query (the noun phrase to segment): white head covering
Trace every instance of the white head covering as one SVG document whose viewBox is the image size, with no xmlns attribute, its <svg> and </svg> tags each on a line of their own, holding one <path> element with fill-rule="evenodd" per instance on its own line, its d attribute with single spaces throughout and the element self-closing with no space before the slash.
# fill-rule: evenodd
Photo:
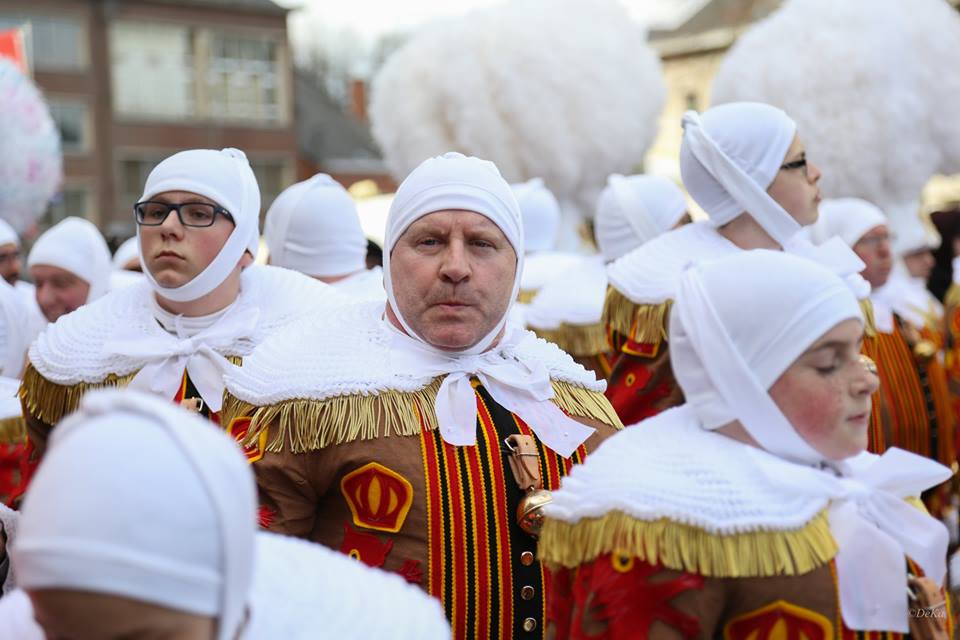
<svg viewBox="0 0 960 640">
<path fill-rule="evenodd" d="M 269 251 L 271 264 L 299 271 L 308 275 L 322 277 L 346 275 L 366 269 L 367 240 L 361 227 L 356 207 L 349 193 L 329 175 L 321 173 L 288 188 L 278 196 L 266 214 L 264 235 Z"/>
<path fill-rule="evenodd" d="M 675 226 L 687 210 L 687 205 L 682 191 L 669 179 L 657 176 L 643 175 L 626 176 L 615 174 L 609 177 L 607 183 L 598 200 L 595 223 L 597 242 L 606 262 L 614 260 Z"/>
<path fill-rule="evenodd" d="M 3 219 L 0 219 L 0 245 L 12 243 L 19 247 L 21 244 L 19 236 L 13 227 Z"/>
<path fill-rule="evenodd" d="M 670 319 L 671 363 L 690 406 L 703 428 L 714 429 L 736 418 L 762 448 L 780 458 L 803 465 L 826 464 L 825 459 L 797 433 L 770 396 L 767 389 L 816 340 L 841 321 L 861 317 L 858 303 L 844 282 L 823 268 L 779 252 L 749 251 L 689 269 L 682 278 Z M 939 584 L 945 574 L 946 531 L 943 525 L 905 503 L 902 499 L 949 477 L 949 470 L 936 463 L 892 447 L 883 457 L 868 465 L 854 463 L 859 457 L 830 463 L 840 476 L 829 471 L 811 476 L 799 473 L 792 477 L 797 492 L 831 496 L 834 501 L 830 513 L 831 531 L 838 544 L 837 565 L 843 619 L 851 628 L 906 631 L 905 554 L 920 564 L 926 575 Z"/>
<path fill-rule="evenodd" d="M 552 192 L 545 186 L 542 179 L 536 177 L 526 182 L 510 185 L 520 209 L 522 221 L 526 253 L 531 253 L 551 250 L 555 247 L 561 215 L 559 204 Z"/>
<path fill-rule="evenodd" d="M 742 102 L 725 104 L 710 109 L 701 116 L 693 111 L 687 111 L 683 118 L 684 133 L 680 161 L 683 182 L 691 196 L 706 212 L 712 224 L 720 227 L 746 211 L 786 251 L 819 262 L 847 279 L 848 285 L 861 299 L 869 294 L 869 285 L 858 275 L 865 265 L 848 247 L 837 241 L 814 247 L 800 231 L 802 226 L 766 192 L 778 172 L 796 132 L 796 125 L 783 111 L 766 104 Z"/>
<path fill-rule="evenodd" d="M 218 428 L 166 401 L 136 391 L 92 391 L 83 398 L 78 412 L 65 419 L 53 433 L 50 447 L 27 493 L 12 554 L 20 586 L 28 590 L 57 588 L 113 594 L 177 610 L 219 618 L 217 640 L 233 640 L 244 617 L 254 566 L 255 486 L 248 464 L 235 443 Z"/>
<path fill-rule="evenodd" d="M 505 324 L 510 311 L 509 306 L 497 325 L 472 348 L 453 353 L 441 351 L 431 346 L 412 330 L 400 313 L 393 290 L 390 257 L 398 239 L 413 222 L 430 213 L 447 210 L 473 211 L 486 216 L 500 228 L 516 253 L 517 268 L 510 297 L 511 304 L 517 298 L 524 261 L 524 238 L 520 212 L 512 191 L 492 162 L 451 152 L 425 161 L 407 177 L 399 187 L 388 214 L 383 259 L 384 281 L 389 303 L 407 333 L 394 332 L 392 365 L 412 375 L 445 375 L 437 396 L 436 409 L 441 437 L 452 445 L 471 445 L 476 443 L 476 397 L 469 378 L 476 374 L 495 401 L 527 422 L 540 440 L 563 456 L 567 456 L 594 431 L 569 418 L 549 400 L 555 395 L 545 366 L 534 368 L 502 354 L 522 339 L 525 333 L 510 326 L 496 349 L 489 349 Z"/>
<path fill-rule="evenodd" d="M 413 222 L 431 213 L 446 210 L 464 210 L 480 213 L 496 224 L 504 234 L 517 255 L 517 266 L 511 300 L 516 300 L 523 268 L 524 231 L 518 204 L 508 184 L 504 181 L 495 165 L 491 162 L 453 152 L 427 159 L 401 183 L 392 202 L 387 218 L 383 256 L 384 283 L 390 305 L 408 334 L 422 342 L 400 313 L 393 290 L 390 258 L 397 241 Z M 463 352 L 467 354 L 483 353 L 490 346 L 505 324 L 507 313 L 498 325 L 474 347 Z"/>
<path fill-rule="evenodd" d="M 3 350 L 0 354 L 0 376 L 15 378 L 20 378 L 26 359 L 26 354 L 32 338 L 28 309 L 24 306 L 24 298 L 11 286 L 4 281 L 0 281 L 0 346 Z"/>
<path fill-rule="evenodd" d="M 41 235 L 33 246 L 27 260 L 28 268 L 37 265 L 49 265 L 66 270 L 87 282 L 91 286 L 86 302 L 92 302 L 108 291 L 111 266 L 111 255 L 105 240 L 95 225 L 84 219 L 76 217 L 67 217 Z"/>
<path fill-rule="evenodd" d="M 195 300 L 211 292 L 226 280 L 246 251 L 256 256 L 259 240 L 260 191 L 255 176 L 244 153 L 237 149 L 227 148 L 219 151 L 203 149 L 182 151 L 162 161 L 149 173 L 141 200 L 148 200 L 161 193 L 173 191 L 192 192 L 212 200 L 231 213 L 236 226 L 216 258 L 199 274 L 189 282 L 175 288 L 164 288 L 156 282 L 141 258 L 143 271 L 154 290 L 167 299 L 182 302 Z"/>
<path fill-rule="evenodd" d="M 892 237 L 892 248 L 898 257 L 902 257 L 908 254 L 924 250 L 934 251 L 940 247 L 942 239 L 936 228 L 930 220 L 928 215 L 916 215 L 914 216 L 899 216 L 895 218 L 891 218 L 889 224 Z"/>
<path fill-rule="evenodd" d="M 822 244 L 834 237 L 838 237 L 851 248 L 866 234 L 872 229 L 878 226 L 888 226 L 888 221 L 881 210 L 870 202 L 857 198 L 824 199 L 819 206 L 820 215 L 818 221 L 809 228 L 811 240 L 817 244 Z"/>
<path fill-rule="evenodd" d="M 139 240 L 135 235 L 123 242 L 117 249 L 113 255 L 112 264 L 114 270 L 125 270 L 125 266 L 133 260 L 139 260 Z"/>
</svg>

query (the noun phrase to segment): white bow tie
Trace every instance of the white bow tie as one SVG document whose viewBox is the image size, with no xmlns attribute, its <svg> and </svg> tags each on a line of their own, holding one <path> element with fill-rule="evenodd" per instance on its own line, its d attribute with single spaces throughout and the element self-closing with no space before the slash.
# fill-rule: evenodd
<svg viewBox="0 0 960 640">
<path fill-rule="evenodd" d="M 146 336 L 132 329 L 122 333 L 104 346 L 106 352 L 143 360 L 146 362 L 130 383 L 128 387 L 149 391 L 171 399 L 175 397 L 185 371 L 207 405 L 212 412 L 220 412 L 224 390 L 223 376 L 233 365 L 215 350 L 230 347 L 239 339 L 250 337 L 257 325 L 259 317 L 259 309 L 239 308 L 233 309 L 210 327 L 189 338 L 179 338 L 168 333 Z"/>
</svg>

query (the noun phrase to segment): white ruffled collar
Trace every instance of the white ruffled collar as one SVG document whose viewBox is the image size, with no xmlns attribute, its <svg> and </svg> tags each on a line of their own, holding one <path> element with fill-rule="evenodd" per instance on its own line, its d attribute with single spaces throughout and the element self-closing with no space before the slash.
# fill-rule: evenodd
<svg viewBox="0 0 960 640">
<path fill-rule="evenodd" d="M 110 293 L 49 325 L 31 346 L 29 353 L 30 364 L 46 379 L 60 385 L 101 382 L 109 375 L 123 376 L 138 371 L 147 363 L 143 358 L 108 352 L 105 347 L 123 328 L 125 334 L 135 330 L 147 339 L 165 340 L 169 335 L 157 320 L 153 311 L 153 291 L 146 281 Z M 230 309 L 242 313 L 245 309 L 259 314 L 255 329 L 250 336 L 236 341 L 228 347 L 219 347 L 215 350 L 223 356 L 247 356 L 262 339 L 301 316 L 343 303 L 344 298 L 329 286 L 298 273 L 275 267 L 255 265 L 245 269 L 242 275 L 240 295 Z"/>
<path fill-rule="evenodd" d="M 581 326 L 597 324 L 601 321 L 608 281 L 603 256 L 589 256 L 581 259 L 577 265 L 564 271 L 554 280 L 545 284 L 531 303 L 526 308 L 525 322 L 530 328 L 543 330 L 557 329 L 562 324 Z"/>
<path fill-rule="evenodd" d="M 304 318 L 263 342 L 245 362 L 244 366 L 231 372 L 226 379 L 228 391 L 240 400 L 258 406 L 267 406 L 294 399 L 321 400 L 339 396 L 376 394 L 390 391 L 415 392 L 429 385 L 437 374 L 429 367 L 412 367 L 406 354 L 393 352 L 395 333 L 383 320 L 385 302 L 356 302 L 341 307 L 336 314 L 322 314 Z M 541 339 L 531 332 L 514 327 L 521 336 L 505 355 L 523 362 L 545 366 L 552 380 L 569 383 L 602 393 L 606 385 L 556 346 Z"/>
<path fill-rule="evenodd" d="M 740 251 L 738 247 L 724 237 L 708 221 L 689 224 L 661 235 L 623 256 L 607 267 L 610 284 L 631 301 L 638 304 L 659 304 L 674 299 L 679 280 L 684 268 L 691 260 L 704 261 L 715 259 Z"/>
</svg>

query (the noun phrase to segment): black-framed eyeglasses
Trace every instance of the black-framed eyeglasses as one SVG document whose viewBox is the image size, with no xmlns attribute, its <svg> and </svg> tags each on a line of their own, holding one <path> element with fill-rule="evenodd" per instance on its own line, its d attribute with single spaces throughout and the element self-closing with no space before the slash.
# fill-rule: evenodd
<svg viewBox="0 0 960 640">
<path fill-rule="evenodd" d="M 808 171 L 808 165 L 806 157 L 800 159 L 786 163 L 780 166 L 780 170 L 792 170 L 801 169 L 805 177 Z"/>
<path fill-rule="evenodd" d="M 186 227 L 209 227 L 213 225 L 218 214 L 233 222 L 233 217 L 227 210 L 217 205 L 200 202 L 189 202 L 176 204 L 154 201 L 144 201 L 134 204 L 134 210 L 137 223 L 142 226 L 158 226 L 162 225 L 171 211 L 176 211 L 180 223 Z"/>
</svg>

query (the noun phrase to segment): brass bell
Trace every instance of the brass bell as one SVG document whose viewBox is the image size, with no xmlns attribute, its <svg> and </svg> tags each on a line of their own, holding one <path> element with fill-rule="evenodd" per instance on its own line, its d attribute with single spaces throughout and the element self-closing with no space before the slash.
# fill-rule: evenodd
<svg viewBox="0 0 960 640">
<path fill-rule="evenodd" d="M 937 352 L 937 347 L 931 340 L 921 339 L 916 342 L 913 347 L 913 354 L 920 362 L 927 362 L 935 356 Z"/>
<path fill-rule="evenodd" d="M 538 537 L 543 525 L 544 516 L 542 510 L 544 506 L 552 502 L 552 492 L 542 489 L 532 489 L 526 493 L 519 503 L 517 509 L 516 517 L 518 526 L 526 533 L 535 538 Z"/>
</svg>

